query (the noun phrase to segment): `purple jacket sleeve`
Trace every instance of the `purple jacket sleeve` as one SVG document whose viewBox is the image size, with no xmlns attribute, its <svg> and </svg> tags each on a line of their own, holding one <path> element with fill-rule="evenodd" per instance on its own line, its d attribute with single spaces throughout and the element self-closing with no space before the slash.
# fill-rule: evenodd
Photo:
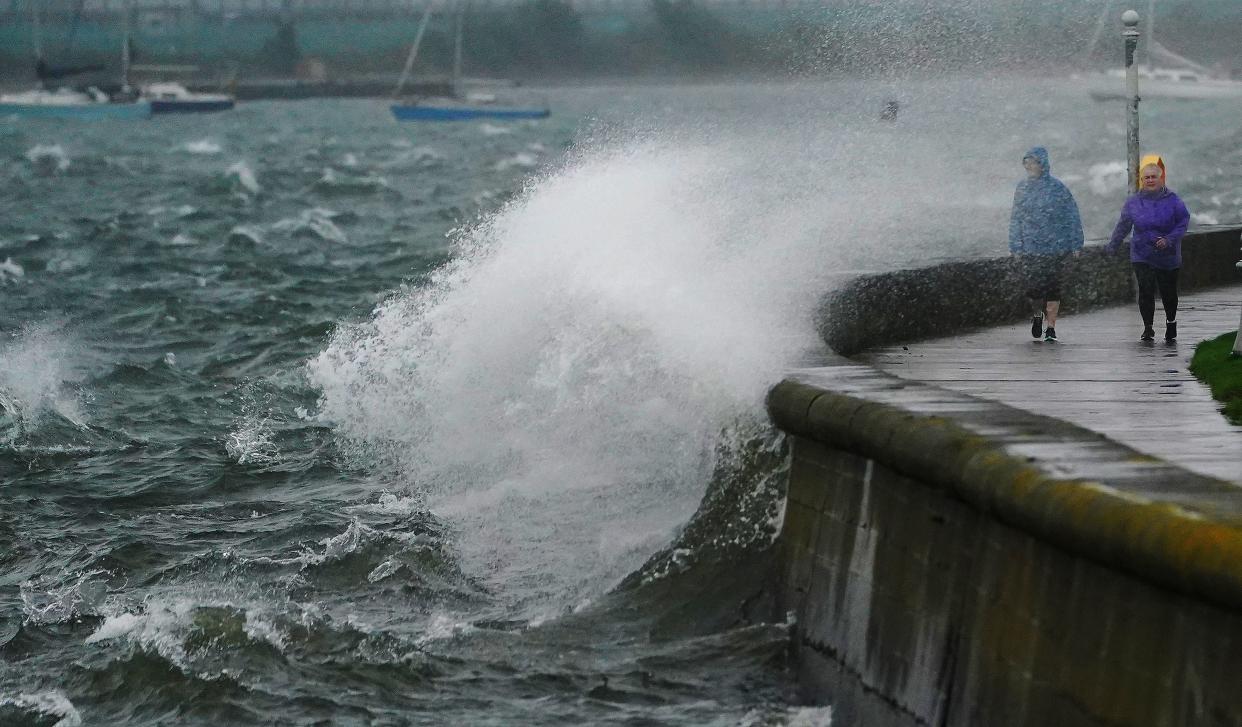
<svg viewBox="0 0 1242 727">
<path fill-rule="evenodd" d="M 1174 212 L 1175 226 L 1168 234 L 1164 236 L 1173 245 L 1179 244 L 1187 230 L 1191 218 L 1186 205 L 1177 197 Z"/>
<path fill-rule="evenodd" d="M 1118 248 L 1130 232 L 1133 226 L 1133 219 L 1129 210 L 1129 201 L 1123 205 L 1119 220 L 1115 226 L 1105 250 L 1110 254 L 1115 254 Z"/>
</svg>

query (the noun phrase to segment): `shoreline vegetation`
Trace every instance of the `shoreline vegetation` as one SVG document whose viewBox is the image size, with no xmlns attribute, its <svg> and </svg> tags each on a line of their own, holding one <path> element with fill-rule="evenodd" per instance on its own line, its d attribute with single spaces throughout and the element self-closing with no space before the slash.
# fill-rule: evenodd
<svg viewBox="0 0 1242 727">
<path fill-rule="evenodd" d="M 628 9 L 609 16 L 581 12 L 568 0 L 519 0 L 472 10 L 467 17 L 466 75 L 520 78 L 530 82 L 622 77 L 818 76 L 983 68 L 990 70 L 1059 67 L 1082 70 L 1116 64 L 1116 43 L 1100 42 L 1093 57 L 1085 57 L 1101 9 L 1092 3 L 997 4 L 984 7 L 972 3 L 794 4 L 785 9 L 743 12 L 708 0 L 636 0 Z M 335 76 L 394 73 L 402 66 L 416 22 L 415 14 L 335 17 L 311 13 L 245 18 L 186 13 L 177 22 L 136 33 L 133 52 L 138 63 L 190 63 L 216 68 L 229 65 L 243 77 L 299 76 L 309 62 Z M 1227 75 L 1242 75 L 1242 57 L 1230 37 L 1218 38 L 1220 28 L 1242 26 L 1242 3 L 1197 0 L 1193 8 L 1175 1 L 1166 3 L 1158 15 L 1163 39 Z M 68 15 L 56 19 L 77 41 L 48 45 L 76 61 L 114 63 L 120 30 L 105 16 L 84 19 Z M 419 76 L 447 75 L 453 57 L 453 17 L 445 12 L 435 17 L 422 44 Z M 13 41 L 0 50 L 0 78 L 15 81 L 31 74 L 30 48 Z M 23 37 L 20 19 L 9 15 L 0 26 L 15 41 Z M 44 28 L 50 41 L 54 27 Z"/>
<path fill-rule="evenodd" d="M 1234 357 L 1230 355 L 1235 342 L 1236 332 L 1229 332 L 1216 338 L 1204 341 L 1197 345 L 1190 364 L 1190 370 L 1198 379 L 1208 385 L 1214 398 L 1223 404 L 1222 414 L 1233 424 L 1242 426 L 1242 357 Z"/>
</svg>

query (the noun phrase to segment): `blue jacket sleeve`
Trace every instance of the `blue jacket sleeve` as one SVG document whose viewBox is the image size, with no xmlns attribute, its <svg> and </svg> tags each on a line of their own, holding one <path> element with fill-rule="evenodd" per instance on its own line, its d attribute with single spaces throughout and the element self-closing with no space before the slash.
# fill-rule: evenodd
<svg viewBox="0 0 1242 727">
<path fill-rule="evenodd" d="M 1073 195 L 1066 187 L 1062 187 L 1063 193 L 1063 203 L 1066 229 L 1065 234 L 1071 251 L 1081 250 L 1084 246 L 1084 233 L 1080 213 Z"/>
<path fill-rule="evenodd" d="M 1133 220 L 1129 210 L 1128 201 L 1123 207 L 1118 221 L 1115 226 L 1106 249 L 1109 254 L 1114 254 L 1125 238 L 1130 232 L 1133 226 Z"/>
<path fill-rule="evenodd" d="M 1022 243 L 1021 236 L 1022 224 L 1021 220 L 1022 214 L 1021 210 L 1023 199 L 1021 184 L 1015 190 L 1010 222 L 1009 229 L 1009 249 L 1011 254 L 1016 254 L 1022 251 Z"/>
</svg>

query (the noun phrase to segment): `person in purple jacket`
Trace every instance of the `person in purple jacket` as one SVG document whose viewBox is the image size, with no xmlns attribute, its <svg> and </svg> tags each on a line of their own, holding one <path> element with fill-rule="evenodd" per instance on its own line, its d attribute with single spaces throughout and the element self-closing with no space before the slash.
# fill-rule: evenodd
<svg viewBox="0 0 1242 727">
<path fill-rule="evenodd" d="M 1165 341 L 1172 342 L 1177 338 L 1178 276 L 1181 265 L 1181 244 L 1191 216 L 1182 200 L 1165 186 L 1165 165 L 1163 159 L 1155 154 L 1143 158 L 1140 168 L 1139 191 L 1126 200 L 1107 247 L 1108 253 L 1115 253 L 1131 230 L 1130 257 L 1138 285 L 1138 307 L 1145 326 L 1140 340 L 1149 341 L 1154 340 L 1153 320 L 1155 308 L 1155 295 L 1158 290 L 1166 316 Z"/>
</svg>

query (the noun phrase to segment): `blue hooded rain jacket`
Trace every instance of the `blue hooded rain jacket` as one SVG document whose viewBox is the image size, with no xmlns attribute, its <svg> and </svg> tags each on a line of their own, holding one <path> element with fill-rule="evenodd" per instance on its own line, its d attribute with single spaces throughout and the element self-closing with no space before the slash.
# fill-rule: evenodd
<svg viewBox="0 0 1242 727">
<path fill-rule="evenodd" d="M 1015 192 L 1009 231 L 1009 248 L 1011 253 L 1021 255 L 1056 255 L 1074 252 L 1083 249 L 1084 235 L 1078 207 L 1068 188 L 1059 180 L 1051 176 L 1049 156 L 1046 148 L 1037 146 L 1031 149 L 1022 159 L 1033 158 L 1041 164 L 1043 173 L 1038 177 L 1025 179 L 1018 183 Z"/>
</svg>

